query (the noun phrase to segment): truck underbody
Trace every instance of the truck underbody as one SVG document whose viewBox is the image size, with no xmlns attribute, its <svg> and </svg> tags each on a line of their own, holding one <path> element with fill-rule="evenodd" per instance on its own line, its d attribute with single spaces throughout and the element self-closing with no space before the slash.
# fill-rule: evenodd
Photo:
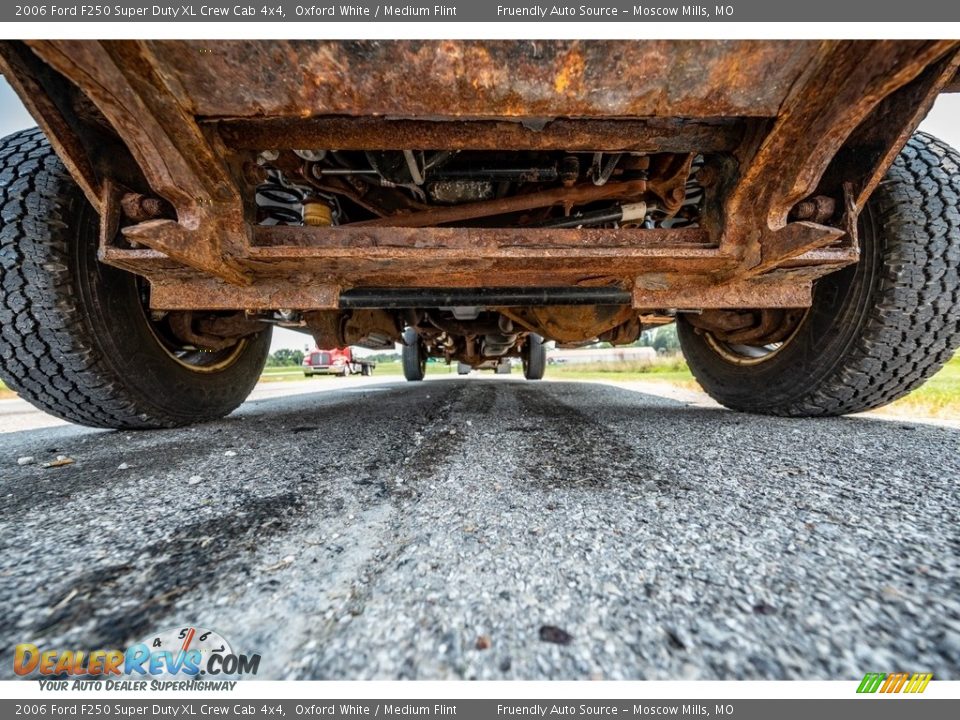
<svg viewBox="0 0 960 720">
<path fill-rule="evenodd" d="M 808 311 L 818 279 L 859 262 L 858 221 L 868 200 L 940 93 L 959 90 L 960 43 L 953 41 L 457 41 L 453 42 L 73 41 L 0 42 L 0 65 L 99 217 L 99 261 L 141 277 L 150 318 L 172 342 L 214 353 L 270 323 L 310 332 L 320 347 L 392 347 L 412 327 L 428 354 L 472 365 L 522 354 L 531 334 L 571 346 L 597 340 L 633 343 L 643 329 L 685 318 L 692 327 L 739 347 L 770 347 L 792 336 Z"/>
</svg>

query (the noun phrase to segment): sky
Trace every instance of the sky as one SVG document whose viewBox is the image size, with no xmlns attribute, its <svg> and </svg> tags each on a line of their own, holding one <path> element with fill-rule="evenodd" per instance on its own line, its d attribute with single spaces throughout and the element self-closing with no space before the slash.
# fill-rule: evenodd
<svg viewBox="0 0 960 720">
<path fill-rule="evenodd" d="M 960 148 L 960 93 L 940 96 L 930 113 L 920 127 L 956 148 Z M 16 131 L 33 126 L 35 123 L 7 82 L 0 75 L 0 138 Z M 308 335 L 281 328 L 274 328 L 271 350 L 286 348 L 303 350 L 313 343 Z"/>
</svg>

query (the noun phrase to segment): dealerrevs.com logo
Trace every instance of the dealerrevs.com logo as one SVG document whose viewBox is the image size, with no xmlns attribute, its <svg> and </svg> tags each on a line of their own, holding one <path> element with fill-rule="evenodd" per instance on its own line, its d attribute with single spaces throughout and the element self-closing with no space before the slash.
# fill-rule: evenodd
<svg viewBox="0 0 960 720">
<path fill-rule="evenodd" d="M 215 631 L 191 626 L 168 630 L 149 636 L 125 649 L 42 649 L 35 645 L 27 643 L 17 645 L 14 653 L 13 670 L 20 677 L 103 679 L 110 685 L 104 689 L 145 690 L 146 681 L 151 681 L 150 689 L 189 689 L 183 682 L 210 689 L 211 683 L 197 683 L 200 679 L 221 681 L 232 686 L 234 680 L 258 673 L 261 655 L 235 653 L 225 638 Z M 67 683 L 63 680 L 50 689 L 65 689 Z"/>
</svg>

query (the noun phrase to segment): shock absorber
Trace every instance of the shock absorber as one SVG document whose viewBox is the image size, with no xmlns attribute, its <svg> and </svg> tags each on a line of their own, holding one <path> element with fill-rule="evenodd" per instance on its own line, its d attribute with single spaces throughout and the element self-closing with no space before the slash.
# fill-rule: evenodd
<svg viewBox="0 0 960 720">
<path fill-rule="evenodd" d="M 303 224 L 307 226 L 323 227 L 327 227 L 334 224 L 334 214 L 333 209 L 326 201 L 312 199 L 303 203 Z"/>
</svg>

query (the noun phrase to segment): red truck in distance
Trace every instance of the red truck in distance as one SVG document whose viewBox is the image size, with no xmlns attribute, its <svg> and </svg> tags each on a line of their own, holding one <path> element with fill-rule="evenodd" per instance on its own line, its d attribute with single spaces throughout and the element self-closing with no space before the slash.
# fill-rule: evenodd
<svg viewBox="0 0 960 720">
<path fill-rule="evenodd" d="M 364 376 L 371 376 L 376 365 L 375 361 L 354 357 L 351 346 L 346 348 L 322 349 L 314 349 L 305 356 L 302 365 L 305 377 L 309 377 L 319 374 L 333 374 L 345 377 L 349 375 L 358 373 Z"/>
</svg>

